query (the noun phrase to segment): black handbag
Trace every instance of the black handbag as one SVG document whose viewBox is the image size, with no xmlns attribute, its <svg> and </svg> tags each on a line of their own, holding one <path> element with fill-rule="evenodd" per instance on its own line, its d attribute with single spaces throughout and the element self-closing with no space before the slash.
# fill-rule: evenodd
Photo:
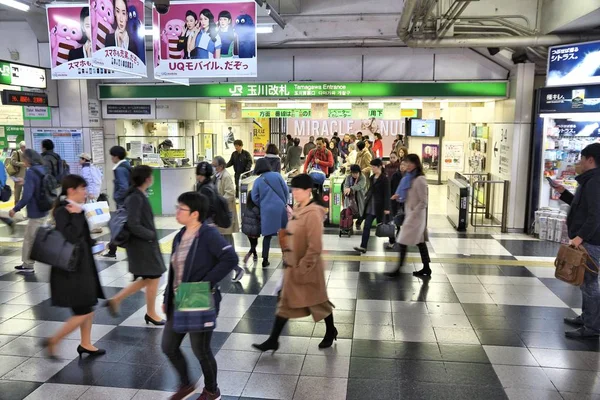
<svg viewBox="0 0 600 400">
<path fill-rule="evenodd" d="M 385 219 L 384 217 L 384 222 L 377 225 L 376 228 L 376 235 L 377 237 L 386 238 L 393 237 L 395 236 L 396 228 L 395 224 L 391 221 L 390 221 L 388 216 L 386 215 Z"/>
<path fill-rule="evenodd" d="M 58 268 L 67 272 L 74 272 L 77 267 L 79 250 L 78 245 L 68 242 L 60 232 L 54 229 L 47 227 L 40 227 L 36 233 L 30 256 L 31 259 Z"/>
<path fill-rule="evenodd" d="M 9 185 L 5 185 L 0 191 L 0 201 L 5 202 L 9 201 L 12 195 L 12 190 L 10 186 Z"/>
</svg>

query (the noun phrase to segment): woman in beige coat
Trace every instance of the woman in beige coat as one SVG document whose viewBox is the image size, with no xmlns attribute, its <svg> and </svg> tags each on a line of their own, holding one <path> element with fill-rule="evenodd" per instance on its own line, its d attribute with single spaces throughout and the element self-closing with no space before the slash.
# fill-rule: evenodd
<svg viewBox="0 0 600 400">
<path fill-rule="evenodd" d="M 324 265 L 321 257 L 323 232 L 323 222 L 326 211 L 325 205 L 317 192 L 312 190 L 314 186 L 312 178 L 306 174 L 302 174 L 293 178 L 291 182 L 293 196 L 296 203 L 292 218 L 288 223 L 286 231 L 280 232 L 281 244 L 284 260 L 284 272 L 283 285 L 276 313 L 276 319 L 270 337 L 263 344 L 253 344 L 254 348 L 263 351 L 273 350 L 274 353 L 279 347 L 278 339 L 289 318 L 302 318 L 311 315 L 315 322 L 325 319 L 326 331 L 323 341 L 319 344 L 319 348 L 327 348 L 332 346 L 333 342 L 337 337 L 338 332 L 334 325 L 333 314 L 333 306 L 328 299 L 324 274 Z"/>
<path fill-rule="evenodd" d="M 219 231 L 227 241 L 229 243 L 235 248 L 233 233 L 240 231 L 239 222 L 236 204 L 236 192 L 234 180 L 231 175 L 226 169 L 226 162 L 224 158 L 220 156 L 216 156 L 213 160 L 212 164 L 216 172 L 214 179 L 218 194 L 227 200 L 229 210 L 232 214 L 232 223 L 230 227 L 226 228 L 218 228 Z M 234 271 L 233 282 L 239 282 L 244 274 L 244 270 L 240 267 L 236 267 Z"/>
<path fill-rule="evenodd" d="M 404 209 L 405 217 L 397 240 L 400 245 L 400 259 L 399 264 L 396 270 L 385 274 L 391 277 L 395 277 L 399 275 L 400 268 L 402 267 L 406 258 L 407 250 L 408 246 L 418 246 L 423 264 L 423 268 L 419 271 L 413 272 L 413 275 L 421 277 L 431 275 L 430 262 L 430 257 L 426 243 L 427 237 L 427 226 L 428 188 L 427 183 L 419 156 L 415 154 L 408 154 L 405 159 L 407 171 L 405 175 L 402 179 L 398 188 L 392 199 L 404 204 Z"/>
</svg>

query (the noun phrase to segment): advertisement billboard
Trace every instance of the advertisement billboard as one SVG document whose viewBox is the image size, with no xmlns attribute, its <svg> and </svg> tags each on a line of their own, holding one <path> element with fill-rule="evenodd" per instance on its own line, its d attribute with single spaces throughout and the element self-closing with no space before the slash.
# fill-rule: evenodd
<svg viewBox="0 0 600 400">
<path fill-rule="evenodd" d="M 177 80 L 193 78 L 234 77 L 257 77 L 256 34 L 256 3 L 252 1 L 226 2 L 186 1 L 171 4 L 167 14 L 160 14 L 153 8 L 153 27 L 155 78 L 167 80 Z"/>
<path fill-rule="evenodd" d="M 90 14 L 93 53 L 92 58 L 94 65 L 111 70 L 123 72 L 143 77 L 147 76 L 145 44 L 145 28 L 144 23 L 145 9 L 143 0 L 90 0 Z"/>
<path fill-rule="evenodd" d="M 89 79 L 112 78 L 131 78 L 131 75 L 117 72 L 93 65 L 92 60 L 92 28 L 89 4 L 80 4 L 47 5 L 47 16 L 51 62 L 51 79 Z"/>
<path fill-rule="evenodd" d="M 550 47 L 548 57 L 547 86 L 561 86 L 583 84 L 596 84 L 600 83 L 600 41 L 584 43 Z"/>
</svg>

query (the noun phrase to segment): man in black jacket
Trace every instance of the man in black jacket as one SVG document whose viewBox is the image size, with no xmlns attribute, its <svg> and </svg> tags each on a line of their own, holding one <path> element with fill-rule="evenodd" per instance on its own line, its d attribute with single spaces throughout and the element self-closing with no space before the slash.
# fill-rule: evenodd
<svg viewBox="0 0 600 400">
<path fill-rule="evenodd" d="M 595 264 L 600 260 L 600 167 L 600 143 L 595 143 L 586 147 L 581 153 L 581 159 L 578 166 L 580 174 L 576 177 L 579 187 L 574 195 L 558 184 L 554 187 L 561 195 L 560 199 L 571 206 L 567 219 L 568 232 L 571 245 L 584 247 L 593 261 L 588 262 L 588 267 L 593 271 L 599 271 Z M 593 273 L 586 270 L 583 283 L 581 287 L 582 295 L 582 315 L 575 318 L 565 318 L 565 323 L 579 327 L 576 331 L 565 332 L 567 337 L 577 339 L 600 338 L 600 288 L 597 273 Z"/>
<path fill-rule="evenodd" d="M 240 176 L 244 173 L 250 171 L 252 167 L 253 161 L 252 155 L 247 151 L 243 149 L 243 144 L 242 140 L 234 140 L 234 146 L 236 151 L 232 153 L 230 160 L 227 164 L 226 168 L 233 166 L 235 174 L 236 196 L 237 198 L 239 195 L 239 184 Z"/>
<path fill-rule="evenodd" d="M 60 156 L 53 151 L 55 147 L 53 141 L 49 139 L 42 140 L 42 151 L 41 155 L 43 160 L 44 160 L 44 164 L 47 168 L 49 173 L 51 174 L 58 180 L 60 179 L 61 171 L 61 165 L 62 161 Z"/>
</svg>

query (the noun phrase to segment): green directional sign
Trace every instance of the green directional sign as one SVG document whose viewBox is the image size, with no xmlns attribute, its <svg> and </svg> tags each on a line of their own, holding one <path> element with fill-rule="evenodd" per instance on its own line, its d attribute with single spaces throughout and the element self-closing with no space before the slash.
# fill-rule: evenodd
<svg viewBox="0 0 600 400">
<path fill-rule="evenodd" d="M 35 67 L 18 64 L 0 60 L 0 84 L 7 85 L 44 89 L 46 88 L 46 74 L 44 69 Z"/>
<path fill-rule="evenodd" d="M 233 99 L 238 98 L 250 99 L 255 98 L 273 98 L 277 99 L 298 98 L 310 99 L 315 98 L 383 98 L 387 97 L 410 98 L 506 98 L 508 93 L 508 81 L 487 81 L 483 82 L 381 82 L 323 83 L 309 82 L 287 83 L 223 83 L 186 86 L 178 85 L 137 85 L 127 84 L 99 85 L 99 95 L 101 100 L 170 99 L 221 98 Z"/>
</svg>

